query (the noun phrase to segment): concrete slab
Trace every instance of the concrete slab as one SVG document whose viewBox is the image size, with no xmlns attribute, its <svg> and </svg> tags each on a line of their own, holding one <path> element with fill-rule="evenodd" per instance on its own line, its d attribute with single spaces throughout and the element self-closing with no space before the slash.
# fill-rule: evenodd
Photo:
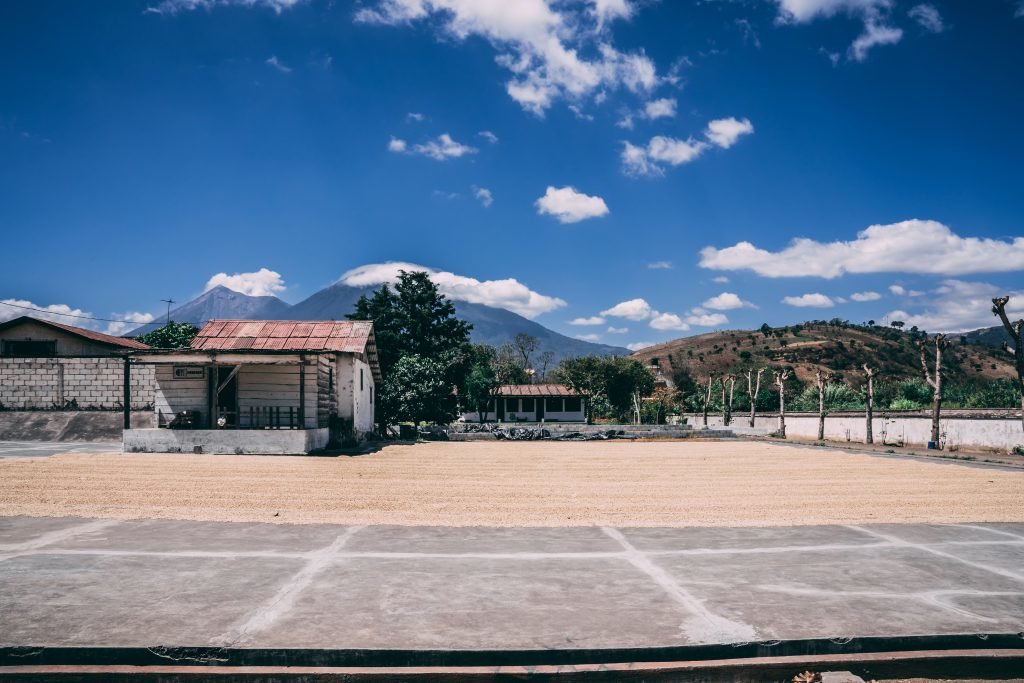
<svg viewBox="0 0 1024 683">
<path fill-rule="evenodd" d="M 687 615 L 665 597 L 663 590 L 621 559 L 557 560 L 501 560 L 480 558 L 449 560 L 345 560 L 319 575 L 295 606 L 275 627 L 243 641 L 263 647 L 388 648 L 398 646 L 415 649 L 512 649 L 640 647 L 686 643 L 680 627 Z"/>
<path fill-rule="evenodd" d="M 190 552 L 244 553 L 248 554 L 269 553 L 303 554 L 311 552 L 331 543 L 346 527 L 331 525 L 313 525 L 297 531 L 295 526 L 257 523 L 238 523 L 228 524 L 213 522 L 165 520 L 140 520 L 127 523 L 121 522 L 99 529 L 67 538 L 48 546 L 50 550 L 82 550 L 173 553 Z"/>
<path fill-rule="evenodd" d="M 747 642 L 760 640 L 977 633 L 1012 633 L 1024 630 L 1024 543 L 1015 535 L 1022 525 L 885 525 L 754 529 L 472 528 L 358 527 L 167 521 L 127 521 L 0 517 L 0 646 L 135 646 L 429 649 L 591 649 Z"/>
<path fill-rule="evenodd" d="M 17 557 L 3 562 L 0 590 L 0 645 L 147 646 L 168 643 L 196 646 L 221 645 L 219 637 L 257 602 L 270 599 L 280 585 L 302 566 L 301 560 L 268 558 L 257 562 L 241 559 L 36 554 Z"/>
<path fill-rule="evenodd" d="M 18 517 L 0 517 L 0 547 L 27 542 L 53 532 L 82 524 L 83 520 L 79 518 L 29 517 L 20 516 Z"/>
<path fill-rule="evenodd" d="M 638 528 L 624 529 L 623 534 L 637 549 L 650 552 L 663 551 L 742 551 L 752 548 L 764 548 L 854 546 L 875 544 L 879 541 L 853 529 L 840 526 L 802 526 L 798 527 L 730 528 L 712 527 L 687 529 L 685 533 L 679 533 L 679 529 L 663 528 Z"/>
<path fill-rule="evenodd" d="M 371 526 L 353 536 L 345 549 L 351 552 L 391 552 L 460 554 L 465 553 L 564 553 L 621 552 L 621 546 L 597 527 L 548 528 L 434 527 Z"/>
</svg>

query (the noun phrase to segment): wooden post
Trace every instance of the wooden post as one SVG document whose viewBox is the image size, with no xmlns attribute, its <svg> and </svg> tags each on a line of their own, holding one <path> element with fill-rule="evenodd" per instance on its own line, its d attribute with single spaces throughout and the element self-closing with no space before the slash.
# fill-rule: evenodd
<svg viewBox="0 0 1024 683">
<path fill-rule="evenodd" d="M 863 366 L 867 379 L 866 392 L 866 432 L 865 443 L 869 444 L 873 444 L 873 402 L 874 394 L 873 379 L 876 372 L 865 363 Z"/>
<path fill-rule="evenodd" d="M 299 429 L 305 429 L 305 370 L 304 357 L 300 355 L 299 370 L 299 402 L 298 415 Z"/>
<path fill-rule="evenodd" d="M 124 359 L 123 382 L 123 428 L 127 430 L 131 429 L 131 398 L 130 359 L 126 356 Z"/>
</svg>

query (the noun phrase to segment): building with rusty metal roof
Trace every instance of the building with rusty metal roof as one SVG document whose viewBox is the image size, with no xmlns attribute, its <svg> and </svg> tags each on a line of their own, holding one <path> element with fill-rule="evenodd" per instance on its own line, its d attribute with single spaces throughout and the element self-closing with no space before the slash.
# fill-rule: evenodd
<svg viewBox="0 0 1024 683">
<path fill-rule="evenodd" d="M 11 358 L 96 357 L 120 355 L 128 351 L 148 349 L 146 344 L 130 339 L 110 335 L 83 328 L 28 316 L 21 316 L 0 324 L 0 356 Z"/>
<path fill-rule="evenodd" d="M 541 383 L 537 384 L 503 385 L 498 388 L 496 398 L 491 401 L 490 408 L 483 421 L 488 422 L 586 422 L 585 403 L 586 395 L 563 384 Z M 479 413 L 473 411 L 462 414 L 462 420 L 468 422 L 481 422 Z"/>
<path fill-rule="evenodd" d="M 130 354 L 125 365 L 155 365 L 157 429 L 132 429 L 126 414 L 124 450 L 218 453 L 306 453 L 349 438 L 361 439 L 374 430 L 376 392 L 381 376 L 372 321 L 299 321 L 211 320 L 200 330 L 187 349 L 153 349 Z"/>
</svg>

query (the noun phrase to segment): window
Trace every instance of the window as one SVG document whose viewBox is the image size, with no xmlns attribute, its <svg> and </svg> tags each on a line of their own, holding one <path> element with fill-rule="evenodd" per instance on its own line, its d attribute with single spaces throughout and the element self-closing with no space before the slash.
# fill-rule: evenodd
<svg viewBox="0 0 1024 683">
<path fill-rule="evenodd" d="M 369 401 L 371 405 L 373 404 L 374 400 L 374 388 L 371 384 L 370 389 L 370 393 L 369 397 L 370 399 Z"/>
<path fill-rule="evenodd" d="M 529 413 L 535 412 L 536 408 L 535 403 L 535 399 L 531 398 L 521 398 L 522 404 L 522 412 Z"/>
<path fill-rule="evenodd" d="M 364 388 L 364 372 L 362 368 L 360 368 L 360 390 L 361 392 Z"/>
<path fill-rule="evenodd" d="M 580 412 L 582 409 L 581 399 L 577 397 L 571 397 L 565 399 L 565 412 Z"/>
<path fill-rule="evenodd" d="M 546 398 L 545 401 L 545 412 L 563 412 L 563 402 L 562 398 Z"/>
<path fill-rule="evenodd" d="M 52 357 L 56 356 L 56 341 L 50 341 L 26 340 L 22 341 L 5 340 L 3 343 L 3 355 L 7 357 L 18 357 L 22 358 L 39 357 Z"/>
<path fill-rule="evenodd" d="M 518 398 L 506 398 L 505 401 L 505 408 L 506 412 L 514 413 L 518 411 Z"/>
</svg>

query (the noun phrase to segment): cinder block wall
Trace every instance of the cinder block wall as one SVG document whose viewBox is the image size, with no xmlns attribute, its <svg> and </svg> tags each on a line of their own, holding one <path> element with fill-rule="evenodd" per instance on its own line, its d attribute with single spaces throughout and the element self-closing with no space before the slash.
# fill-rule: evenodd
<svg viewBox="0 0 1024 683">
<path fill-rule="evenodd" d="M 74 399 L 80 409 L 117 409 L 123 405 L 123 360 L 115 358 L 75 357 L 55 358 L 0 358 L 0 402 L 4 409 L 17 410 L 62 408 Z M 132 366 L 131 378 L 132 409 L 142 410 L 152 406 L 156 391 L 153 366 Z"/>
</svg>

